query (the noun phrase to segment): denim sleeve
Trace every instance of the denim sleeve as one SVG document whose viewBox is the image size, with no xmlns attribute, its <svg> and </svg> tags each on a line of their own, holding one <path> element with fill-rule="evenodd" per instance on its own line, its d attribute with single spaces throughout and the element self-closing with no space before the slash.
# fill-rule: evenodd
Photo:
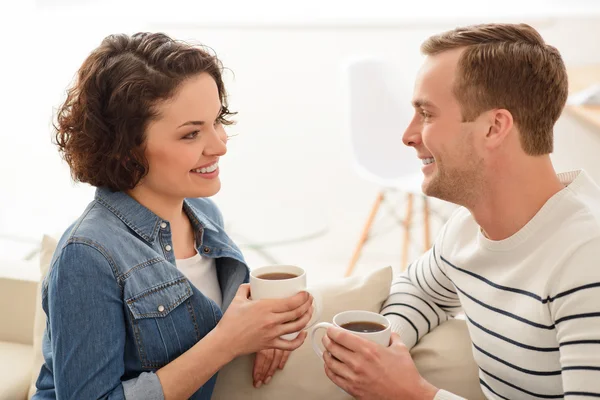
<svg viewBox="0 0 600 400">
<path fill-rule="evenodd" d="M 136 378 L 121 382 L 124 371 L 124 352 L 126 332 L 123 297 L 110 263 L 100 248 L 88 243 L 70 243 L 62 251 L 48 278 L 48 314 L 56 397 L 60 399 L 127 399 L 164 400 L 160 379 L 153 373 L 144 373 Z"/>
</svg>

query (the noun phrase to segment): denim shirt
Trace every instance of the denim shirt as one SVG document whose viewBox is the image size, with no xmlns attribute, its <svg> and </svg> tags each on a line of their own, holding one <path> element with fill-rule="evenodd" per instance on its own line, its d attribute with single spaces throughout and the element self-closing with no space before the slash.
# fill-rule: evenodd
<svg viewBox="0 0 600 400">
<path fill-rule="evenodd" d="M 65 233 L 60 240 L 42 287 L 42 307 L 48 318 L 42 344 L 44 362 L 36 384 L 38 390 L 33 399 L 164 399 L 161 384 L 155 372 L 189 349 L 213 329 L 234 297 L 240 284 L 248 281 L 249 271 L 240 251 L 223 230 L 222 215 L 210 199 L 185 199 L 184 209 L 194 228 L 196 249 L 204 256 L 214 258 L 223 299 L 223 311 L 210 299 L 202 294 L 176 267 L 170 225 L 125 193 L 99 188 L 83 214 Z M 215 374 L 190 399 L 210 399 L 216 379 Z"/>
</svg>

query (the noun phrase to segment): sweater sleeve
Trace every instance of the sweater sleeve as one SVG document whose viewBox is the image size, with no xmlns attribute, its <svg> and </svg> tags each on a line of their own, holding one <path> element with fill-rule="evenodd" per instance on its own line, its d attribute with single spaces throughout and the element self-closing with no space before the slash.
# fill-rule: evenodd
<svg viewBox="0 0 600 400">
<path fill-rule="evenodd" d="M 387 317 L 392 323 L 392 330 L 400 335 L 401 339 L 410 350 L 418 341 L 436 327 L 461 311 L 461 304 L 454 285 L 448 276 L 440 256 L 439 251 L 447 225 L 445 225 L 432 248 L 410 265 L 406 271 L 395 278 L 392 284 L 390 294 L 382 307 L 381 314 Z"/>
<path fill-rule="evenodd" d="M 570 399 L 588 399 L 592 397 L 600 397 L 600 263 L 600 237 L 596 237 L 576 249 L 565 257 L 565 262 L 560 264 L 550 282 L 551 288 L 548 302 L 551 315 L 556 329 L 559 346 L 562 381 L 563 385 L 564 397 Z"/>
</svg>

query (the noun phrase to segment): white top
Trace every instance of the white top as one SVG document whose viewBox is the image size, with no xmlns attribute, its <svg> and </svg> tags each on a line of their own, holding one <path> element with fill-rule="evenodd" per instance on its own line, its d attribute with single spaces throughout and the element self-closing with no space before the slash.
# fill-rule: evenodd
<svg viewBox="0 0 600 400">
<path fill-rule="evenodd" d="M 220 307 L 222 306 L 222 295 L 217 276 L 215 260 L 211 258 L 205 257 L 197 253 L 195 256 L 185 259 L 177 259 L 176 262 L 177 267 L 190 281 L 199 291 L 212 300 Z"/>
<path fill-rule="evenodd" d="M 583 170 L 559 175 L 562 183 L 568 186 L 553 196 L 521 230 L 505 240 L 493 241 L 486 238 L 468 210 L 459 208 L 444 226 L 432 249 L 411 264 L 406 272 L 394 280 L 390 295 L 382 310 L 409 348 L 436 326 L 461 311 L 465 313 L 483 392 L 489 399 L 518 399 L 557 398 L 582 399 L 600 397 L 600 189 Z M 457 398 L 448 392 L 440 391 L 436 399 Z"/>
</svg>

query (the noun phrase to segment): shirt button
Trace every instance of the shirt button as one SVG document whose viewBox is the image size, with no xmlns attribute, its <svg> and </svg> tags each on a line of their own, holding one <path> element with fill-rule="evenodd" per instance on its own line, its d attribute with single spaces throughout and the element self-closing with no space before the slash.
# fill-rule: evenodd
<svg viewBox="0 0 600 400">
<path fill-rule="evenodd" d="M 165 248 L 165 250 L 169 252 L 170 250 L 171 252 L 172 248 L 170 245 L 166 245 Z"/>
<path fill-rule="evenodd" d="M 160 225 L 161 228 L 164 229 L 167 227 L 167 223 L 166 222 L 162 222 Z"/>
<path fill-rule="evenodd" d="M 158 309 L 159 312 L 163 312 L 165 309 L 166 308 L 162 305 L 160 305 L 159 304 Z"/>
<path fill-rule="evenodd" d="M 206 247 L 204 247 L 203 250 L 204 253 L 210 253 L 210 248 Z"/>
</svg>

